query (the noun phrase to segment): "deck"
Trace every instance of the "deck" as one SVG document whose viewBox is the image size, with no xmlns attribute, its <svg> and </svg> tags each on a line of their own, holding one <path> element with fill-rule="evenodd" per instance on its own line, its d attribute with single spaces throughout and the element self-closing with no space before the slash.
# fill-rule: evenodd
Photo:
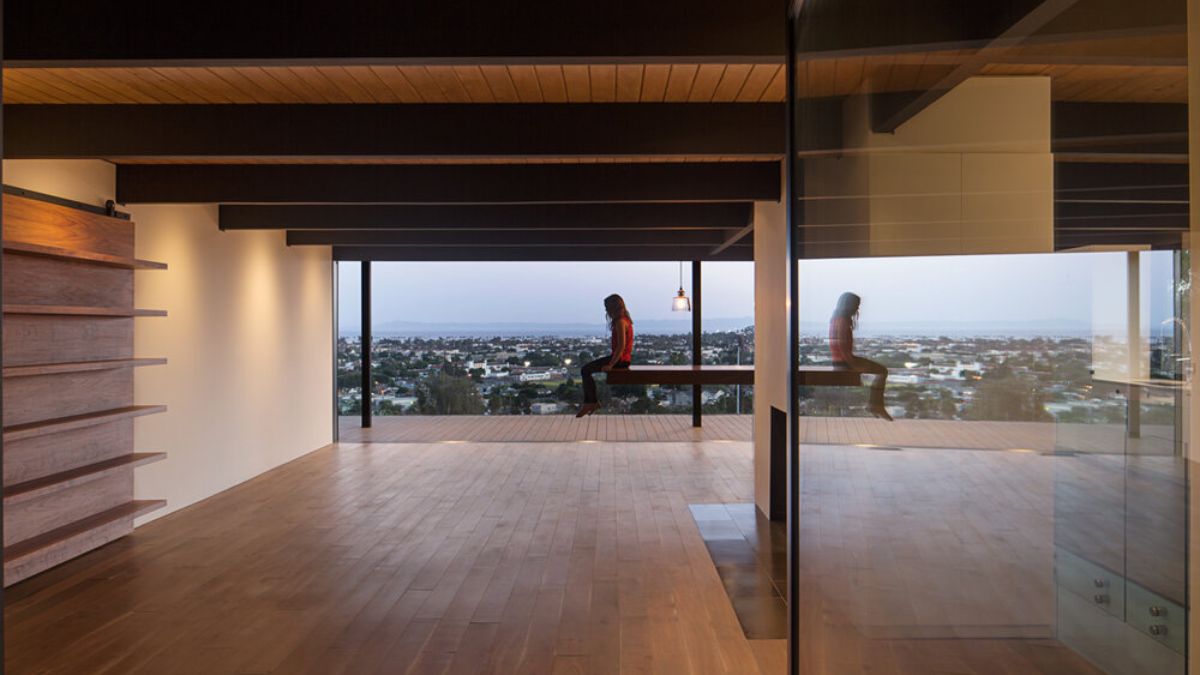
<svg viewBox="0 0 1200 675">
<path fill-rule="evenodd" d="M 341 417 L 339 439 L 343 442 L 574 442 L 589 441 L 612 442 L 638 441 L 651 442 L 748 441 L 752 439 L 753 416 L 749 415 L 705 415 L 703 429 L 693 429 L 689 415 L 608 415 L 598 414 L 579 420 L 569 415 L 522 416 L 417 416 L 375 417 L 372 429 L 361 429 L 358 417 Z M 982 449 L 1027 449 L 1046 453 L 1054 449 L 1055 429 L 1053 424 L 1033 422 L 967 422 L 936 420 L 897 420 L 891 423 L 869 418 L 806 417 L 801 420 L 802 443 L 810 444 L 866 445 L 931 448 Z"/>
</svg>

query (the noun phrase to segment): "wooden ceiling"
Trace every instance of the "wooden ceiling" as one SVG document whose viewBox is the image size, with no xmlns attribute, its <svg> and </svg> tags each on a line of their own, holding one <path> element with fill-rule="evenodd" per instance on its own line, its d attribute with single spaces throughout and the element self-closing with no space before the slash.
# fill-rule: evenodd
<svg viewBox="0 0 1200 675">
<path fill-rule="evenodd" d="M 368 65 L 212 67 L 47 68 L 5 69 L 4 74 L 4 103 L 116 104 L 341 103 L 538 103 L 665 102 L 782 102 L 786 93 L 782 64 L 692 64 L 522 65 Z"/>
<path fill-rule="evenodd" d="M 361 65 L 27 68 L 4 69 L 4 104 L 37 104 L 471 103 L 740 102 L 783 102 L 786 92 L 782 63 L 691 63 L 527 64 Z M 980 76 L 1046 76 L 1052 78 L 1055 101 L 1186 103 L 1186 35 L 1176 31 L 1163 34 L 1031 41 L 1006 49 L 990 51 Z M 797 72 L 798 93 L 813 97 L 842 96 L 862 93 L 910 91 L 931 88 L 956 67 L 975 56 L 976 49 L 910 49 L 896 53 L 822 53 L 806 55 Z"/>
</svg>

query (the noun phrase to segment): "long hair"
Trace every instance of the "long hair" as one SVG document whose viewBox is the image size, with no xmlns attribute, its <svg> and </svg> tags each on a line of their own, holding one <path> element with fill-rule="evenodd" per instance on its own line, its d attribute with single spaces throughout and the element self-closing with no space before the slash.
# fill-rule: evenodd
<svg viewBox="0 0 1200 675">
<path fill-rule="evenodd" d="M 852 292 L 845 292 L 840 295 L 830 320 L 841 318 L 849 320 L 852 328 L 857 328 L 858 309 L 861 303 L 861 297 Z"/>
<path fill-rule="evenodd" d="M 611 332 L 616 321 L 623 318 L 631 323 L 633 323 L 623 299 L 620 295 L 615 293 L 608 296 L 604 299 L 604 303 L 606 314 L 606 324 Z"/>
</svg>

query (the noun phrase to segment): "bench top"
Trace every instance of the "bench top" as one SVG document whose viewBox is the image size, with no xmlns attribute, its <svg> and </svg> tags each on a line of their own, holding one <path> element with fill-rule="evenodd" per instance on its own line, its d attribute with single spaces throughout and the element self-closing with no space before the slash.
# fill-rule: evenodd
<svg viewBox="0 0 1200 675">
<path fill-rule="evenodd" d="M 754 381 L 754 365 L 634 365 L 627 369 L 614 369 L 607 374 L 609 384 L 740 384 L 751 385 Z"/>
<path fill-rule="evenodd" d="M 613 384 L 663 384 L 680 385 L 692 384 L 709 385 L 732 384 L 753 385 L 755 365 L 634 365 L 627 369 L 616 369 L 608 373 L 608 383 Z M 861 372 L 830 366 L 803 366 L 798 370 L 799 386 L 857 386 L 861 384 Z"/>
</svg>

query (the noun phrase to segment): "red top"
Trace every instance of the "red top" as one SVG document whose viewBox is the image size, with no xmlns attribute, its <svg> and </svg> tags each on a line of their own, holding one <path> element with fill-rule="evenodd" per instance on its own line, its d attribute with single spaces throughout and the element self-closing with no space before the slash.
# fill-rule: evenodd
<svg viewBox="0 0 1200 675">
<path fill-rule="evenodd" d="M 623 329 L 615 325 L 611 342 L 611 350 L 616 355 L 618 346 L 617 337 L 617 330 L 623 330 L 624 334 L 624 345 L 617 362 L 630 362 L 634 339 L 632 322 L 627 319 L 621 319 L 617 321 Z"/>
<path fill-rule="evenodd" d="M 850 363 L 854 350 L 852 326 L 850 319 L 843 317 L 835 317 L 830 321 L 829 330 L 829 338 L 831 355 L 834 362 Z"/>
</svg>

